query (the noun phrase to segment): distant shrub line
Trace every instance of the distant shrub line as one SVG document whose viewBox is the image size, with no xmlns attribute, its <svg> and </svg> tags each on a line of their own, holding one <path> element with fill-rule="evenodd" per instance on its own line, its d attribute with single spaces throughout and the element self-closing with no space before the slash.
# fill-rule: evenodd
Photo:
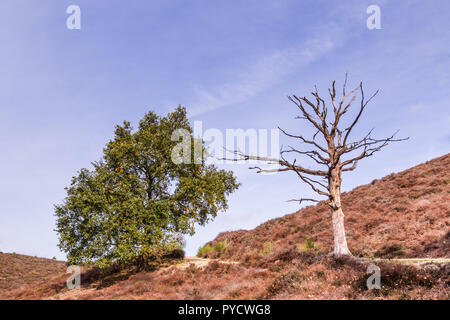
<svg viewBox="0 0 450 320">
<path fill-rule="evenodd" d="M 197 253 L 197 257 L 208 257 L 210 253 L 214 252 L 215 253 L 215 257 L 219 257 L 225 253 L 231 245 L 225 240 L 224 241 L 220 241 L 216 242 L 214 246 L 212 246 L 209 244 L 204 245 L 204 246 L 199 248 Z"/>
</svg>

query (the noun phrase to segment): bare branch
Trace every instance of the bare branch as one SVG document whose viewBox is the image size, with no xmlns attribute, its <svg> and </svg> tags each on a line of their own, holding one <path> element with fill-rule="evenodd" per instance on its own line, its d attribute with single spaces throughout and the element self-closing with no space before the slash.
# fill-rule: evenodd
<svg viewBox="0 0 450 320">
<path fill-rule="evenodd" d="M 300 179 L 306 183 L 317 193 L 321 195 L 328 196 L 330 196 L 330 194 L 319 189 L 318 187 L 314 186 L 314 182 L 315 183 L 326 189 L 328 192 L 328 187 L 317 181 L 303 175 L 302 173 L 295 169 L 295 166 L 294 167 L 294 171 L 295 171 L 300 178 Z M 294 162 L 294 166 L 295 165 L 295 160 Z"/>
<path fill-rule="evenodd" d="M 348 72 L 346 72 L 345 77 L 345 79 L 343 87 L 343 95 L 345 98 L 346 94 L 346 88 L 348 76 Z"/>
<path fill-rule="evenodd" d="M 302 151 L 292 148 L 294 147 L 288 146 L 291 148 L 288 150 L 283 150 L 279 153 L 281 154 L 288 153 L 295 153 L 308 156 L 309 157 L 315 161 L 317 163 L 322 165 L 326 165 L 330 162 L 329 158 L 325 158 L 320 155 L 317 151 L 313 150 L 306 151 Z"/>
<path fill-rule="evenodd" d="M 355 169 L 357 164 L 358 160 L 372 156 L 376 152 L 380 151 L 380 150 L 388 145 L 392 142 L 404 141 L 409 139 L 409 137 L 405 138 L 397 139 L 393 139 L 398 132 L 398 131 L 389 137 L 385 139 L 374 139 L 370 137 L 370 135 L 373 129 L 366 135 L 366 137 L 359 141 L 354 143 L 347 148 L 341 153 L 348 153 L 364 147 L 364 149 L 361 154 L 351 159 L 342 162 L 340 166 L 342 168 L 347 165 L 353 163 L 353 167 L 344 169 L 343 171 L 350 171 Z"/>
<path fill-rule="evenodd" d="M 335 85 L 335 81 L 333 81 L 332 84 L 332 91 L 330 88 L 328 89 L 330 97 L 331 97 L 332 102 L 334 110 L 334 113 L 337 114 L 337 106 L 335 102 L 336 92 Z"/>
<path fill-rule="evenodd" d="M 350 96 L 359 89 L 359 86 L 352 90 L 347 94 L 346 93 L 347 75 L 346 73 L 345 82 L 343 88 L 343 96 L 339 104 L 339 106 L 336 105 L 335 96 L 336 98 L 335 81 L 333 81 L 332 88 L 333 86 L 333 91 L 329 90 L 332 101 L 334 108 L 334 112 L 335 116 L 334 123 L 332 123 L 332 128 L 329 135 L 334 136 L 337 129 L 340 119 L 347 111 L 357 96 L 353 96 L 350 101 L 344 108 L 342 111 L 342 106 L 343 106 L 347 98 Z"/>
<path fill-rule="evenodd" d="M 303 198 L 299 199 L 295 199 L 287 200 L 287 202 L 299 202 L 299 204 L 300 204 L 305 201 L 317 202 L 318 203 L 322 201 L 320 200 L 319 200 L 308 198 Z"/>
<path fill-rule="evenodd" d="M 253 166 L 255 167 L 250 167 L 247 169 L 254 169 L 258 170 L 255 172 L 260 173 L 271 173 L 287 171 L 291 170 L 290 168 L 286 168 L 268 169 L 264 169 L 258 166 Z"/>
<path fill-rule="evenodd" d="M 236 161 L 234 162 L 251 160 L 264 161 L 269 164 L 278 164 L 286 168 L 268 169 L 263 169 L 259 167 L 252 167 L 252 169 L 258 169 L 258 172 L 277 172 L 288 171 L 290 170 L 307 174 L 318 176 L 327 176 L 328 172 L 320 170 L 313 170 L 302 167 L 291 163 L 283 159 L 281 159 L 266 157 L 247 155 L 242 152 L 238 150 L 231 150 L 225 149 L 225 150 L 240 157 L 238 158 L 223 158 L 220 160 Z"/>
<path fill-rule="evenodd" d="M 314 141 L 308 140 L 306 139 L 302 136 L 290 134 L 288 133 L 284 130 L 279 127 L 278 128 L 281 132 L 287 136 L 294 138 L 296 138 L 302 140 L 302 142 L 313 145 L 323 152 L 327 154 L 329 154 L 328 153 L 327 149 L 324 148 Z"/>
<path fill-rule="evenodd" d="M 324 130 L 312 117 L 306 110 L 302 102 L 306 103 L 312 107 L 316 114 L 320 112 L 316 111 L 316 106 L 309 101 L 306 97 L 300 98 L 296 97 L 298 96 L 293 95 L 294 99 L 288 95 L 288 99 L 298 106 L 298 108 L 302 111 L 303 117 L 304 117 L 311 123 L 316 127 L 316 129 L 320 131 L 325 135 L 325 131 Z"/>
<path fill-rule="evenodd" d="M 353 165 L 351 167 L 345 168 L 342 169 L 343 172 L 348 171 L 353 171 L 357 166 L 358 160 L 354 160 Z"/>
<path fill-rule="evenodd" d="M 313 140 L 315 140 L 315 138 L 320 131 L 318 130 L 313 136 Z"/>
<path fill-rule="evenodd" d="M 360 108 L 359 112 L 350 126 L 343 131 L 346 132 L 346 133 L 344 137 L 343 144 L 345 146 L 349 135 L 355 125 L 358 121 L 365 108 L 370 101 L 378 94 L 379 90 L 377 90 L 366 102 L 365 100 L 363 86 L 361 81 L 359 88 L 360 88 L 361 96 L 361 101 Z"/>
</svg>

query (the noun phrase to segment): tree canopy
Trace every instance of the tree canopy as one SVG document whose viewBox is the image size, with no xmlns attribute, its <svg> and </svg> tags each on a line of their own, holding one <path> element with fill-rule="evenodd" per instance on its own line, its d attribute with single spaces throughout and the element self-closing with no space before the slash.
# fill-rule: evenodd
<svg viewBox="0 0 450 320">
<path fill-rule="evenodd" d="M 205 163 L 206 151 L 203 140 L 194 139 L 185 108 L 181 106 L 163 118 L 152 112 L 148 112 L 135 131 L 127 120 L 116 126 L 114 138 L 104 147 L 102 160 L 92 163 L 93 169 L 81 169 L 72 179 L 71 185 L 66 189 L 67 195 L 62 204 L 54 206 L 57 219 L 57 226 L 56 230 L 59 234 L 59 247 L 66 252 L 69 264 L 91 263 L 103 267 L 116 263 L 127 263 L 138 257 L 158 256 L 163 252 L 179 247 L 182 234 L 194 234 L 194 223 L 203 225 L 215 217 L 219 211 L 227 210 L 227 196 L 239 187 L 232 172 L 219 169 Z M 178 142 L 171 139 L 172 133 L 178 129 L 182 129 L 189 133 L 190 142 L 200 142 L 201 152 L 193 152 L 190 163 L 175 163 L 170 156 Z"/>
</svg>

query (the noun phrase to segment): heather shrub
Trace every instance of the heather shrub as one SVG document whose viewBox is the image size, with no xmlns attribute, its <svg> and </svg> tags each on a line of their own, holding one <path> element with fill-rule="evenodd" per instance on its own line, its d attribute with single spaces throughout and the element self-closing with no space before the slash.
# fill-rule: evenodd
<svg viewBox="0 0 450 320">
<path fill-rule="evenodd" d="M 399 206 L 395 207 L 394 206 L 394 210 L 397 212 L 403 212 L 407 210 L 407 208 Z"/>
<path fill-rule="evenodd" d="M 291 270 L 282 274 L 273 280 L 272 282 L 267 288 L 263 298 L 270 298 L 280 293 L 285 292 L 293 292 L 298 288 L 298 284 L 302 281 L 302 276 L 298 270 Z"/>
<path fill-rule="evenodd" d="M 203 271 L 205 273 L 209 273 L 214 272 L 220 268 L 220 263 L 217 261 L 213 261 L 209 263 Z"/>
<path fill-rule="evenodd" d="M 381 249 L 378 250 L 374 255 L 382 258 L 397 258 L 404 257 L 405 255 L 404 248 L 400 243 L 394 242 L 395 243 L 390 243 L 383 245 Z"/>
<path fill-rule="evenodd" d="M 408 194 L 408 196 L 409 198 L 415 200 L 413 199 L 418 199 L 420 196 L 421 195 L 416 192 L 412 192 Z"/>
<path fill-rule="evenodd" d="M 264 258 L 257 249 L 253 249 L 253 250 L 244 254 L 242 259 L 241 261 L 247 266 L 251 266 L 256 267 L 254 266 L 259 266 L 264 263 Z"/>
<path fill-rule="evenodd" d="M 266 259 L 267 262 L 290 262 L 300 257 L 301 253 L 296 250 L 295 247 L 285 247 L 275 251 L 270 257 L 270 258 Z"/>
<path fill-rule="evenodd" d="M 262 253 L 264 256 L 268 256 L 269 255 L 274 251 L 275 245 L 272 241 L 266 241 L 263 246 Z"/>
</svg>

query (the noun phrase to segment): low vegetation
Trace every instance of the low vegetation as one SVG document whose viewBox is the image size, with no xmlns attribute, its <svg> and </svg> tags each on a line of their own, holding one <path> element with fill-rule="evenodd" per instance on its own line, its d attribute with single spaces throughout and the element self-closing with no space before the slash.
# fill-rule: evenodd
<svg viewBox="0 0 450 320">
<path fill-rule="evenodd" d="M 198 250 L 197 257 L 208 258 L 218 258 L 222 256 L 227 250 L 229 247 L 229 245 L 226 240 L 224 241 L 218 241 L 212 246 L 208 244 L 205 245 Z"/>
</svg>

